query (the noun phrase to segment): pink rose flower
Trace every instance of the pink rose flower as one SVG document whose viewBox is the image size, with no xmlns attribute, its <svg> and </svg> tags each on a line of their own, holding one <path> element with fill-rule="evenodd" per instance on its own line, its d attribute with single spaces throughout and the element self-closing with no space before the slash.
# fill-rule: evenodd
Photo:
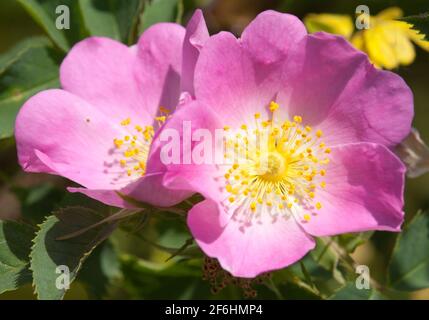
<svg viewBox="0 0 429 320">
<path fill-rule="evenodd" d="M 120 207 L 133 207 L 117 193 L 159 206 L 171 206 L 189 196 L 189 192 L 169 191 L 162 186 L 161 181 L 164 168 L 157 157 L 151 156 L 157 149 L 150 143 L 165 119 L 175 108 L 179 100 L 182 63 L 182 51 L 185 29 L 178 24 L 162 23 L 151 27 L 142 35 L 136 46 L 129 47 L 108 38 L 94 37 L 86 39 L 74 46 L 61 65 L 60 73 L 61 89 L 42 91 L 28 100 L 20 111 L 16 121 L 15 133 L 20 164 L 27 172 L 42 172 L 60 175 L 80 184 L 84 188 L 69 188 L 73 192 L 80 192 L 107 204 Z"/>
<path fill-rule="evenodd" d="M 201 44 L 198 50 L 193 52 L 196 63 L 190 63 L 193 79 L 186 87 L 193 99 L 181 106 L 166 124 L 166 128 L 182 131 L 183 121 L 191 121 L 193 129 L 206 128 L 212 132 L 223 127 L 227 138 L 223 147 L 231 147 L 236 158 L 229 165 L 209 164 L 200 165 L 194 164 L 169 165 L 163 180 L 164 186 L 176 190 L 188 190 L 201 193 L 206 199 L 193 207 L 188 215 L 188 224 L 198 244 L 208 256 L 217 258 L 224 269 L 239 277 L 254 277 L 264 272 L 285 267 L 300 259 L 316 245 L 313 237 L 371 230 L 399 231 L 403 220 L 404 164 L 389 150 L 410 133 L 413 114 L 413 94 L 401 78 L 394 73 L 378 70 L 369 62 L 365 54 L 356 50 L 342 37 L 321 33 L 308 35 L 303 24 L 294 16 L 267 10 L 260 14 L 244 31 L 240 39 L 227 32 L 222 32 L 209 38 L 196 30 L 204 29 L 202 20 L 195 18 L 192 30 L 188 29 L 192 42 Z M 254 137 L 260 138 L 266 133 L 268 138 L 266 147 L 258 150 Z"/>
</svg>

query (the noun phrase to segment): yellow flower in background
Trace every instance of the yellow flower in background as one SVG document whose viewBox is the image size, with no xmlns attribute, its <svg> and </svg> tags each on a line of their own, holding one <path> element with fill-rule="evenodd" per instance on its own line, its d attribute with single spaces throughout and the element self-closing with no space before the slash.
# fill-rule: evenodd
<svg viewBox="0 0 429 320">
<path fill-rule="evenodd" d="M 319 31 L 324 31 L 330 33 L 341 35 L 348 39 L 350 38 L 354 30 L 354 25 L 352 20 L 349 15 L 331 14 L 309 14 L 304 18 L 304 22 L 307 28 L 308 32 L 313 33 Z"/>
<path fill-rule="evenodd" d="M 424 35 L 419 33 L 415 30 L 411 29 L 411 25 L 405 22 L 396 20 L 404 16 L 402 10 L 396 7 L 392 7 L 382 11 L 375 16 L 371 16 L 369 22 L 369 29 L 361 30 L 357 30 L 353 34 L 354 26 L 354 22 L 350 16 L 333 14 L 310 14 L 304 20 L 309 32 L 323 31 L 344 36 L 347 39 L 358 49 L 366 53 L 374 64 L 378 67 L 388 69 L 394 69 L 401 65 L 409 65 L 415 60 L 415 50 L 412 41 L 429 52 L 429 41 L 424 41 Z"/>
</svg>

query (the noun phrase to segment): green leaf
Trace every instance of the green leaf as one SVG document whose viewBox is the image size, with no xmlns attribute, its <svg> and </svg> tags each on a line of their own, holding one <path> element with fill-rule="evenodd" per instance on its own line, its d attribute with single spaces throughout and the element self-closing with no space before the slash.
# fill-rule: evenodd
<svg viewBox="0 0 429 320">
<path fill-rule="evenodd" d="M 355 283 L 349 283 L 334 293 L 329 299 L 332 300 L 385 300 L 386 298 L 380 292 L 373 288 L 369 289 L 357 289 Z"/>
<path fill-rule="evenodd" d="M 106 296 L 108 290 L 108 286 L 116 279 L 119 279 L 122 275 L 120 263 L 116 252 L 111 242 L 106 240 L 104 243 L 97 247 L 84 263 L 82 269 L 79 273 L 77 280 L 84 284 L 90 295 L 95 298 L 100 299 Z"/>
<path fill-rule="evenodd" d="M 389 280 L 391 287 L 397 290 L 412 291 L 429 287 L 429 215 L 426 213 L 420 213 L 415 217 L 399 236 L 393 252 L 391 261 L 389 267 Z"/>
<path fill-rule="evenodd" d="M 0 294 L 4 292 L 14 290 L 23 285 L 31 281 L 31 273 L 28 268 L 29 264 L 29 257 L 32 239 L 35 231 L 29 226 L 10 221 L 0 221 Z"/>
<path fill-rule="evenodd" d="M 145 9 L 144 10 L 140 17 L 139 33 L 141 33 L 153 24 L 161 22 L 173 22 L 180 18 L 180 12 L 183 5 L 180 1 L 176 0 L 153 0 L 151 1 L 146 1 Z"/>
<path fill-rule="evenodd" d="M 55 45 L 64 52 L 66 52 L 70 49 L 72 45 L 86 36 L 81 28 L 80 14 L 77 5 L 77 1 L 73 0 L 17 0 L 21 5 L 35 21 L 46 33 Z M 69 9 L 70 17 L 70 29 L 58 29 L 56 26 L 57 19 L 62 19 L 62 12 L 57 13 L 57 7 L 66 5 Z"/>
<path fill-rule="evenodd" d="M 401 19 L 400 20 L 404 21 L 412 25 L 414 30 L 417 30 L 420 34 L 424 34 L 425 36 L 425 40 L 429 41 L 429 12 L 428 12 L 417 15 L 405 17 Z"/>
<path fill-rule="evenodd" d="M 339 245 L 343 247 L 348 253 L 353 253 L 357 247 L 358 247 L 363 244 L 370 239 L 374 232 L 372 231 L 368 231 L 370 232 L 352 233 L 343 234 L 339 236 L 338 237 L 338 241 Z"/>
<path fill-rule="evenodd" d="M 128 43 L 138 18 L 139 11 L 141 0 L 135 0 L 122 1 L 112 0 L 78 0 L 79 6 L 81 12 L 83 23 L 89 35 L 96 36 L 105 36 Z"/>
<path fill-rule="evenodd" d="M 65 293 L 66 289 L 57 289 L 56 282 L 58 276 L 57 271 L 57 266 L 67 266 L 70 272 L 70 283 L 74 280 L 83 262 L 97 245 L 108 237 L 115 229 L 117 225 L 116 223 L 105 224 L 93 229 L 78 237 L 62 241 L 56 240 L 61 236 L 71 233 L 96 223 L 103 218 L 95 211 L 84 208 L 76 207 L 59 210 L 55 215 L 49 217 L 41 224 L 33 243 L 34 243 L 30 257 L 33 274 L 33 283 L 38 298 L 51 300 L 58 299 L 62 299 Z"/>
<path fill-rule="evenodd" d="M 50 88 L 59 87 L 58 74 L 59 64 L 62 59 L 62 55 L 47 45 L 47 40 L 42 38 L 32 39 L 20 44 L 5 56 L 0 56 L 0 139 L 12 136 L 16 116 L 20 108 L 29 97 L 42 90 Z"/>
<path fill-rule="evenodd" d="M 341 281 L 343 281 L 342 277 L 336 275 L 335 273 L 339 272 L 334 264 L 334 260 L 330 257 L 327 256 L 329 252 L 325 253 L 325 258 L 319 259 L 320 255 L 315 256 L 309 252 L 303 259 L 287 268 L 286 270 L 298 279 L 310 287 L 315 287 L 321 296 L 329 296 L 342 285 Z M 303 263 L 305 266 L 305 272 L 302 267 Z M 319 248 L 317 251 L 321 251 Z M 317 245 L 321 247 L 320 244 Z M 311 281 L 308 279 L 311 278 Z"/>
</svg>

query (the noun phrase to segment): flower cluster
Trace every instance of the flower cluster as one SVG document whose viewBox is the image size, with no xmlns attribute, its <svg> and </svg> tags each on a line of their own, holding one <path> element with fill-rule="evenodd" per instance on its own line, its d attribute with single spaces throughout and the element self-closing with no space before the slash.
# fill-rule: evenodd
<svg viewBox="0 0 429 320">
<path fill-rule="evenodd" d="M 395 74 L 375 68 L 365 54 L 355 49 L 343 37 L 322 33 L 308 34 L 302 22 L 294 16 L 271 11 L 260 13 L 238 39 L 228 31 L 209 36 L 202 12 L 197 10 L 186 28 L 176 24 L 159 23 L 146 30 L 135 46 L 129 47 L 107 38 L 93 37 L 76 44 L 63 62 L 60 69 L 61 89 L 42 91 L 28 100 L 18 115 L 15 130 L 20 165 L 27 171 L 52 173 L 67 178 L 82 186 L 68 189 L 72 192 L 79 192 L 109 205 L 124 208 L 134 208 L 138 202 L 161 207 L 174 206 L 196 193 L 203 195 L 205 200 L 194 205 L 187 215 L 188 226 L 201 249 L 210 257 L 217 259 L 222 267 L 236 277 L 251 278 L 296 262 L 316 245 L 313 237 L 368 230 L 399 231 L 403 220 L 404 164 L 390 151 L 410 133 L 413 114 L 413 95 L 405 82 Z M 167 144 L 161 137 L 168 130 L 178 134 L 182 159 L 195 150 L 205 153 L 216 149 L 226 149 L 223 162 L 187 163 L 166 163 L 161 160 Z M 186 141 L 185 121 L 192 124 L 191 133 L 223 131 L 223 143 L 208 143 L 203 138 Z"/>
</svg>

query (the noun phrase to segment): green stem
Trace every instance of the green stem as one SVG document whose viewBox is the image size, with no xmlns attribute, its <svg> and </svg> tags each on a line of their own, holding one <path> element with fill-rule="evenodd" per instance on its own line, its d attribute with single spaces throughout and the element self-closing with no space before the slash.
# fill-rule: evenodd
<svg viewBox="0 0 429 320">
<path fill-rule="evenodd" d="M 278 288 L 277 287 L 273 280 L 270 277 L 270 279 L 264 282 L 267 287 L 275 294 L 278 300 L 283 300 L 285 299 Z"/>
</svg>

